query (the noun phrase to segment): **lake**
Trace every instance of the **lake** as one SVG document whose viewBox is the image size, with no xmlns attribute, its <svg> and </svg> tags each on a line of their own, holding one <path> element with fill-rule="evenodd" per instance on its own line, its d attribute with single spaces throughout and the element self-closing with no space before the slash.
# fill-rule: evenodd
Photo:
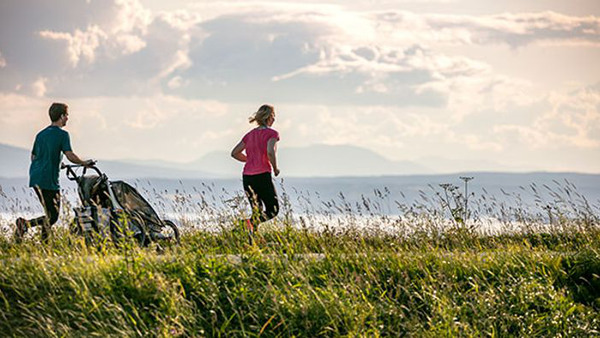
<svg viewBox="0 0 600 338">
<path fill-rule="evenodd" d="M 429 214 L 450 219 L 451 209 L 463 208 L 459 213 L 464 216 L 464 207 L 466 202 L 467 219 L 492 224 L 508 224 L 526 216 L 547 223 L 552 223 L 553 214 L 578 216 L 582 211 L 595 215 L 600 215 L 600 175 L 567 173 L 464 173 L 448 175 L 421 175 L 377 177 L 313 178 L 275 178 L 281 205 L 280 217 L 288 216 L 298 222 L 303 219 L 316 228 L 326 223 L 339 224 L 350 221 L 368 226 L 375 224 L 383 225 L 382 218 L 389 224 L 396 224 L 409 215 Z M 164 179 L 135 179 L 126 181 L 135 187 L 155 208 L 160 215 L 178 220 L 205 230 L 214 230 L 231 219 L 245 215 L 248 208 L 241 186 L 241 179 L 173 180 Z M 5 229 L 17 216 L 32 217 L 43 212 L 25 178 L 5 179 L 0 178 L 0 223 Z M 65 199 L 64 204 L 67 211 L 79 203 L 75 183 L 61 178 Z M 468 200 L 465 201 L 465 182 L 459 177 L 474 177 L 468 183 Z"/>
</svg>

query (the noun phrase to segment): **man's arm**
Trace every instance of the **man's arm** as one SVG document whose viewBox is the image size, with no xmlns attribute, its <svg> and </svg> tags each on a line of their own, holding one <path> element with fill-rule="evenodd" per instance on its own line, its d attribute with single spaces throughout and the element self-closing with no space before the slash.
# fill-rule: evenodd
<svg viewBox="0 0 600 338">
<path fill-rule="evenodd" d="M 273 168 L 273 169 L 275 176 L 278 176 L 280 172 L 277 165 L 276 152 L 276 144 L 278 140 L 276 138 L 272 138 L 268 140 L 267 147 L 267 154 L 270 162 Z"/>
<path fill-rule="evenodd" d="M 77 155 L 72 151 L 65 151 L 64 153 L 68 160 L 75 164 L 84 165 L 91 165 L 93 164 L 93 160 L 83 160 Z"/>
<path fill-rule="evenodd" d="M 246 156 L 243 152 L 243 151 L 245 148 L 245 143 L 242 141 L 240 141 L 233 149 L 231 152 L 231 156 L 237 160 L 241 162 L 246 162 Z"/>
</svg>

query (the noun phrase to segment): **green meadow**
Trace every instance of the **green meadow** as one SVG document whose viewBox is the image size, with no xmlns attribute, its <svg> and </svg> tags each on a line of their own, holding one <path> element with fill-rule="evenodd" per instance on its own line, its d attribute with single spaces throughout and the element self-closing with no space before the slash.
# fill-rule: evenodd
<svg viewBox="0 0 600 338">
<path fill-rule="evenodd" d="M 141 248 L 133 243 L 86 245 L 83 239 L 70 234 L 65 225 L 57 227 L 52 241 L 44 246 L 35 235 L 16 245 L 9 235 L 0 238 L 0 336 L 56 337 L 87 336 L 231 337 L 406 336 L 572 337 L 600 335 L 600 224 L 597 211 L 586 203 L 567 210 L 555 208 L 529 215 L 517 209 L 511 217 L 527 224 L 518 230 L 493 232 L 478 231 L 477 219 L 467 224 L 457 217 L 449 223 L 444 202 L 437 208 L 409 208 L 404 218 L 395 221 L 392 228 L 367 230 L 352 226 L 353 217 L 349 214 L 345 228 L 328 223 L 318 229 L 306 226 L 292 215 L 284 214 L 259 229 L 250 245 L 247 233 L 236 227 L 233 219 L 223 221 L 221 231 L 188 230 L 192 227 L 182 223 L 183 232 L 181 244 Z M 546 211 L 550 212 L 551 227 L 533 227 L 549 220 L 540 218 Z"/>
</svg>

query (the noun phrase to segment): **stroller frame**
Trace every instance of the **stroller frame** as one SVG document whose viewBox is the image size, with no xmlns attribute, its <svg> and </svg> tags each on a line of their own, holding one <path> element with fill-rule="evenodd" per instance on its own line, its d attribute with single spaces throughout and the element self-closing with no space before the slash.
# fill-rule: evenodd
<svg viewBox="0 0 600 338">
<path fill-rule="evenodd" d="M 100 171 L 95 164 L 87 167 L 82 165 L 68 165 L 62 164 L 60 169 L 66 169 L 66 175 L 68 179 L 77 183 L 81 206 L 73 208 L 76 216 L 74 232 L 85 237 L 87 242 L 91 241 L 93 237 L 98 235 L 105 239 L 110 237 L 116 244 L 124 237 L 128 235 L 132 236 L 140 246 L 148 246 L 151 242 L 164 241 L 174 241 L 179 244 L 180 234 L 177 225 L 171 221 L 160 219 L 153 207 L 132 186 L 122 181 L 110 181 L 106 175 Z M 164 228 L 171 228 L 172 234 L 166 235 L 161 233 Z M 97 175 L 86 176 L 87 169 L 92 169 Z M 82 174 L 78 175 L 74 169 L 83 168 Z M 128 204 L 127 198 L 134 202 Z"/>
</svg>

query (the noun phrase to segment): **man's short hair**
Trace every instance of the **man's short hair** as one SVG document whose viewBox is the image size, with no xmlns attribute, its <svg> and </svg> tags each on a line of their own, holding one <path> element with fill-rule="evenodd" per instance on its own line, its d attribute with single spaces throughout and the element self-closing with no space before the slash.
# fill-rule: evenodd
<svg viewBox="0 0 600 338">
<path fill-rule="evenodd" d="M 63 103 L 54 103 L 50 106 L 49 111 L 49 115 L 52 122 L 56 122 L 60 119 L 62 115 L 67 114 L 68 105 Z"/>
</svg>

